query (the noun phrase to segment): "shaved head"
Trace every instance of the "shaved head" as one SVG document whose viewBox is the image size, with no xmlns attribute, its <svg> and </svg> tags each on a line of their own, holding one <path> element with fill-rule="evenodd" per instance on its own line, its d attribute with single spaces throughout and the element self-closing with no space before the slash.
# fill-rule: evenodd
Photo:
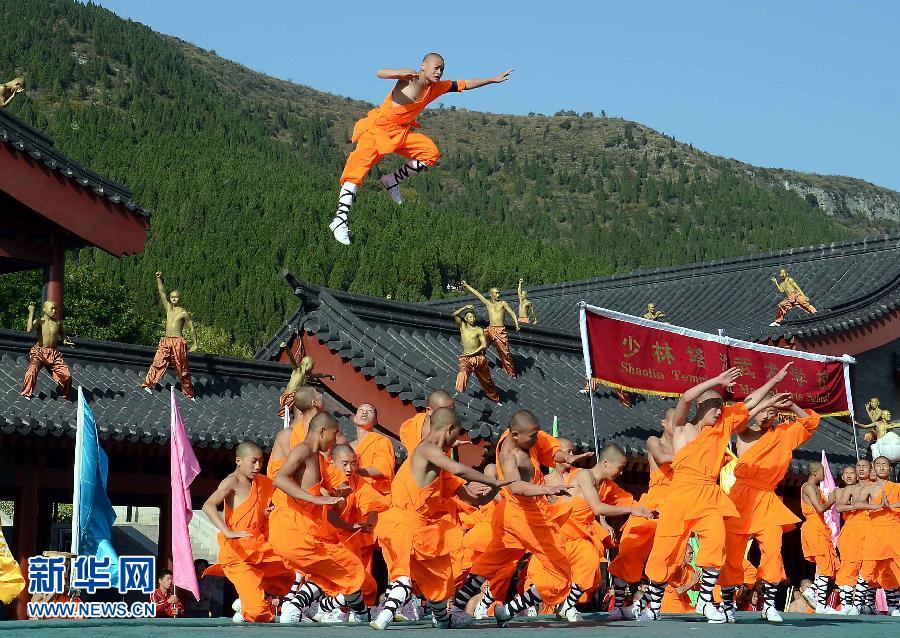
<svg viewBox="0 0 900 638">
<path fill-rule="evenodd" d="M 434 52 L 430 52 L 423 57 L 423 62 L 427 62 L 433 60 L 438 60 L 442 62 L 445 60 L 439 53 Z"/>
<path fill-rule="evenodd" d="M 824 467 L 822 463 L 818 462 L 810 462 L 808 465 L 808 470 L 810 474 L 815 473 L 820 471 L 824 471 Z"/>
<path fill-rule="evenodd" d="M 316 389 L 310 386 L 305 385 L 298 388 L 294 394 L 294 405 L 299 411 L 304 412 L 308 411 L 315 407 L 315 404 L 320 394 Z"/>
<path fill-rule="evenodd" d="M 606 446 L 601 450 L 598 461 L 602 461 L 607 460 L 611 462 L 616 462 L 627 457 L 624 451 L 616 445 L 611 444 Z"/>
<path fill-rule="evenodd" d="M 455 401 L 449 393 L 443 390 L 436 390 L 429 395 L 427 399 L 426 407 L 432 410 L 435 410 L 439 408 L 455 408 Z"/>
<path fill-rule="evenodd" d="M 353 457 L 356 453 L 350 445 L 343 444 L 335 445 L 332 451 L 332 458 L 335 463 L 339 462 L 339 460 L 348 457 Z"/>
<path fill-rule="evenodd" d="M 243 458 L 256 454 L 262 454 L 262 450 L 260 446 L 254 442 L 250 441 L 244 441 L 237 446 L 236 451 L 236 457 Z"/>
<path fill-rule="evenodd" d="M 432 431 L 445 429 L 453 426 L 460 427 L 460 421 L 459 417 L 454 410 L 447 408 L 437 408 L 431 416 L 431 427 Z"/>
<path fill-rule="evenodd" d="M 539 423 L 537 417 L 531 412 L 527 410 L 518 410 L 511 418 L 509 424 L 510 431 L 529 431 L 533 429 L 539 429 Z"/>
<path fill-rule="evenodd" d="M 561 451 L 568 453 L 574 452 L 575 447 L 574 443 L 570 439 L 563 437 L 558 437 L 557 440 L 559 443 Z"/>
<path fill-rule="evenodd" d="M 332 415 L 327 412 L 320 412 L 311 419 L 309 425 L 309 434 L 321 430 L 330 430 L 339 431 L 339 425 L 336 419 Z"/>
</svg>

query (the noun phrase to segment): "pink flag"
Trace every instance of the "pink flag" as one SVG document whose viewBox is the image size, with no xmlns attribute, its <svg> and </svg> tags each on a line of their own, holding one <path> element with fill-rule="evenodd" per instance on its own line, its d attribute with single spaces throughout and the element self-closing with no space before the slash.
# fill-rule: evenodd
<svg viewBox="0 0 900 638">
<path fill-rule="evenodd" d="M 840 514 L 833 505 L 823 516 L 825 522 L 832 532 L 832 542 L 836 547 L 837 539 L 841 526 L 841 521 Z M 832 473 L 824 450 L 823 449 L 821 462 L 824 468 L 824 480 L 822 483 L 821 488 L 826 498 L 836 489 L 836 483 Z"/>
<path fill-rule="evenodd" d="M 172 538 L 173 582 L 175 586 L 191 592 L 199 601 L 199 589 L 195 571 L 189 532 L 189 524 L 192 517 L 192 504 L 190 490 L 190 485 L 200 472 L 200 467 L 191 447 L 177 406 L 174 387 L 171 392 L 170 465 L 172 501 Z"/>
</svg>

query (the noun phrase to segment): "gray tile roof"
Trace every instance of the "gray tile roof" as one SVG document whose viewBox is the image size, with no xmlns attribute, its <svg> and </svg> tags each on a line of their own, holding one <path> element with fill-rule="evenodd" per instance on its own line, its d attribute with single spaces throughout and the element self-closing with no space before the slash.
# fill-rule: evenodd
<svg viewBox="0 0 900 638">
<path fill-rule="evenodd" d="M 0 109 L 0 142 L 17 152 L 27 155 L 35 161 L 43 163 L 46 167 L 75 182 L 84 188 L 89 189 L 98 197 L 103 197 L 115 204 L 121 205 L 137 215 L 149 218 L 149 211 L 132 201 L 132 192 L 126 187 L 96 173 L 65 156 L 54 147 L 54 142 L 51 138 L 27 125 L 4 109 Z"/>
<path fill-rule="evenodd" d="M 643 315 L 648 303 L 654 303 L 672 324 L 714 333 L 721 328 L 727 336 L 753 341 L 816 338 L 862 326 L 900 311 L 900 234 L 680 266 L 543 286 L 526 287 L 541 325 L 570 333 L 578 331 L 576 304 L 581 301 L 634 315 Z M 781 328 L 769 327 L 777 304 L 783 297 L 769 280 L 784 266 L 808 296 L 818 313 L 810 316 L 800 309 L 791 310 Z M 445 311 L 472 300 L 471 296 L 464 294 L 457 298 L 428 302 L 427 306 Z M 512 290 L 501 293 L 517 309 L 518 295 Z"/>
<path fill-rule="evenodd" d="M 256 356 L 261 359 L 275 359 L 280 352 L 278 344 L 302 331 L 310 334 L 388 392 L 421 408 L 428 393 L 435 389 L 453 389 L 460 351 L 458 332 L 448 310 L 437 305 L 404 303 L 328 289 L 302 282 L 289 272 L 284 275 L 302 304 L 296 313 Z M 518 376 L 513 380 L 502 371 L 494 353 L 489 354 L 493 378 L 500 391 L 501 407 L 486 399 L 473 376 L 466 391 L 456 396 L 458 412 L 473 438 L 493 438 L 505 428 L 511 415 L 522 407 L 534 412 L 548 431 L 556 416 L 561 434 L 574 439 L 583 447 L 593 447 L 590 397 L 578 391 L 584 386 L 584 369 L 580 340 L 572 332 L 529 326 L 510 335 Z M 660 429 L 659 421 L 670 400 L 636 397 L 632 409 L 622 405 L 613 393 L 603 388 L 594 395 L 598 440 L 622 445 L 630 454 L 642 454 L 646 438 Z M 827 419 L 797 458 L 800 463 L 815 459 L 823 448 L 839 462 L 849 462 L 854 454 L 851 428 L 837 420 Z"/>
</svg>

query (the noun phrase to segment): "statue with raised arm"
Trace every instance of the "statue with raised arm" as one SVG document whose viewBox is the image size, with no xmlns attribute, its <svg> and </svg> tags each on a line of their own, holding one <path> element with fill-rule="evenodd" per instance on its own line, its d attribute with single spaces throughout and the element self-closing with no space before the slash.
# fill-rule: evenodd
<svg viewBox="0 0 900 638">
<path fill-rule="evenodd" d="M 454 320 L 460 330 L 460 336 L 463 349 L 463 353 L 460 357 L 460 370 L 457 376 L 455 390 L 462 393 L 466 388 L 469 377 L 474 372 L 487 398 L 499 404 L 500 400 L 498 391 L 492 379 L 487 359 L 485 355 L 488 345 L 484 329 L 476 325 L 476 319 L 473 305 L 468 305 L 456 310 L 453 314 Z"/>
<path fill-rule="evenodd" d="M 807 312 L 811 314 L 817 313 L 817 309 L 812 305 L 800 287 L 794 279 L 790 277 L 786 269 L 781 268 L 779 272 L 780 281 L 774 277 L 770 278 L 780 293 L 784 294 L 786 298 L 779 303 L 777 307 L 775 320 L 769 324 L 772 327 L 780 326 L 786 315 L 792 308 L 799 307 Z"/>
<path fill-rule="evenodd" d="M 332 381 L 336 378 L 332 375 L 321 374 L 313 372 L 315 363 L 311 356 L 304 356 L 298 361 L 286 342 L 282 341 L 279 345 L 286 353 L 292 368 L 291 376 L 285 389 L 280 398 L 280 409 L 277 416 L 283 417 L 286 409 L 292 411 L 295 392 L 302 386 L 311 384 L 326 377 Z"/>
<path fill-rule="evenodd" d="M 48 368 L 52 377 L 59 386 L 60 396 L 70 400 L 71 378 L 70 371 L 57 347 L 57 342 L 61 338 L 64 345 L 75 346 L 65 335 L 63 323 L 59 316 L 59 309 L 56 302 L 48 300 L 43 303 L 43 317 L 34 319 L 36 307 L 33 303 L 28 306 L 29 313 L 26 328 L 27 332 L 36 334 L 36 343 L 29 351 L 29 365 L 24 378 L 21 396 L 31 399 L 39 372 L 42 367 Z"/>
<path fill-rule="evenodd" d="M 17 95 L 25 90 L 25 79 L 22 77 L 17 77 L 12 80 L 3 84 L 0 84 L 0 108 L 5 108 L 13 99 Z"/>
<path fill-rule="evenodd" d="M 646 312 L 643 316 L 643 318 L 664 323 L 669 323 L 667 322 L 663 322 L 662 319 L 667 316 L 661 311 L 656 308 L 655 304 L 651 303 L 648 303 Z"/>
<path fill-rule="evenodd" d="M 891 422 L 891 412 L 880 407 L 880 398 L 874 397 L 866 404 L 865 408 L 871 422 L 867 424 L 856 422 L 857 427 L 867 430 L 874 430 L 875 437 L 875 441 L 882 439 L 890 430 L 900 428 L 900 422 Z M 869 436 L 867 434 L 867 441 Z"/>
<path fill-rule="evenodd" d="M 194 391 L 191 380 L 186 343 L 182 333 L 186 323 L 190 331 L 192 342 L 191 352 L 197 350 L 196 333 L 191 314 L 182 307 L 183 295 L 179 290 L 166 291 L 161 272 L 156 272 L 156 281 L 159 298 L 166 312 L 166 323 L 165 336 L 160 340 L 156 354 L 142 385 L 146 392 L 151 393 L 153 388 L 164 375 L 168 366 L 174 365 L 181 387 L 182 393 L 190 399 L 194 399 Z"/>
<path fill-rule="evenodd" d="M 509 339 L 505 324 L 505 318 L 507 314 L 513 319 L 517 332 L 520 328 L 518 316 L 514 312 L 508 302 L 500 299 L 500 292 L 495 286 L 489 289 L 490 300 L 465 281 L 461 281 L 462 287 L 482 302 L 487 309 L 489 324 L 484 330 L 488 346 L 494 344 L 503 368 L 509 376 L 515 377 L 515 370 L 510 350 Z"/>
<path fill-rule="evenodd" d="M 520 278 L 518 285 L 519 308 L 518 319 L 519 324 L 525 323 L 528 324 L 536 324 L 538 323 L 533 304 L 528 297 L 528 293 L 524 290 L 523 286 L 524 280 Z"/>
</svg>

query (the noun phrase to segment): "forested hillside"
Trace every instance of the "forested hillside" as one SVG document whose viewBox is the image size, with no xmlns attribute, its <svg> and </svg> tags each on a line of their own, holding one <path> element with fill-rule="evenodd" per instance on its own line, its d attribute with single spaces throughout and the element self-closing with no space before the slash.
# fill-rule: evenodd
<svg viewBox="0 0 900 638">
<path fill-rule="evenodd" d="M 286 267 L 309 280 L 344 289 L 411 300 L 439 297 L 459 279 L 511 288 L 520 276 L 535 284 L 842 239 L 855 234 L 895 228 L 892 192 L 849 179 L 854 188 L 877 192 L 887 206 L 864 215 L 849 209 L 825 211 L 813 194 L 800 195 L 781 184 L 788 173 L 792 182 L 807 183 L 801 174 L 760 169 L 708 155 L 633 122 L 587 114 L 509 117 L 447 108 L 427 111 L 421 121 L 445 151 L 441 167 L 411 181 L 404 207 L 396 207 L 371 179 L 354 209 L 353 230 L 364 239 L 348 249 L 335 244 L 325 226 L 333 213 L 339 173 L 352 123 L 371 105 L 263 76 L 99 8 L 66 0 L 0 0 L 0 74 L 26 76 L 29 90 L 10 105 L 12 113 L 52 135 L 61 150 L 96 171 L 129 185 L 140 203 L 152 211 L 151 239 L 141 257 L 116 260 L 89 250 L 78 255 L 80 278 L 115 288 L 147 323 L 123 333 L 104 332 L 105 337 L 150 341 L 161 319 L 152 274 L 162 269 L 169 283 L 182 289 L 198 323 L 216 331 L 206 348 L 222 350 L 233 340 L 242 352 L 266 339 L 296 304 L 278 273 Z M 0 301 L 19 304 L 25 276 L 0 277 Z M 87 295 L 75 279 L 68 294 Z M 818 186 L 840 187 L 816 175 Z M 19 327 L 6 313 L 2 325 Z M 99 329 L 87 327 L 81 336 L 92 336 Z"/>
</svg>

